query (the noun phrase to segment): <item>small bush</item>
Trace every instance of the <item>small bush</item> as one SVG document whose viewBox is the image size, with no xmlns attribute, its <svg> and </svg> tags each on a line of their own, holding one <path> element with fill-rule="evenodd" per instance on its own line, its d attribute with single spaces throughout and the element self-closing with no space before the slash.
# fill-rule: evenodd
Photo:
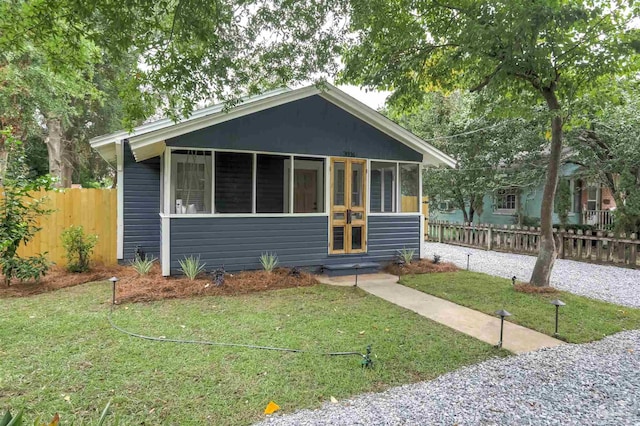
<svg viewBox="0 0 640 426">
<path fill-rule="evenodd" d="M 441 256 L 436 254 L 434 254 L 433 259 L 433 264 L 439 264 L 441 260 Z"/>
<path fill-rule="evenodd" d="M 52 263 L 48 261 L 44 255 L 39 255 L 27 258 L 18 258 L 18 257 L 6 259 L 0 258 L 0 268 L 4 271 L 8 271 L 11 278 L 16 278 L 22 282 L 30 280 L 34 280 L 37 284 L 41 277 L 47 273 Z"/>
<path fill-rule="evenodd" d="M 224 268 L 224 266 L 217 268 L 212 272 L 212 280 L 215 285 L 216 286 L 220 286 L 224 285 L 226 272 Z"/>
<path fill-rule="evenodd" d="M 139 275 L 147 275 L 150 271 L 153 265 L 157 258 L 153 257 L 149 258 L 145 255 L 143 260 L 138 256 L 129 263 Z"/>
<path fill-rule="evenodd" d="M 62 236 L 62 240 L 63 246 L 66 252 L 67 266 L 67 270 L 71 272 L 85 272 L 89 270 L 89 264 L 91 255 L 98 239 L 98 235 L 89 235 L 85 234 L 82 226 L 73 226 L 73 225 L 63 231 Z"/>
<path fill-rule="evenodd" d="M 413 249 L 408 249 L 404 246 L 402 250 L 398 250 L 398 257 L 403 261 L 405 265 L 410 265 L 413 260 L 415 254 L 415 250 Z"/>
<path fill-rule="evenodd" d="M 273 253 L 263 253 L 260 257 L 260 262 L 264 270 L 270 273 L 272 272 L 279 262 L 277 256 Z"/>
<path fill-rule="evenodd" d="M 180 271 L 192 281 L 201 273 L 205 270 L 206 263 L 200 261 L 200 257 L 189 256 L 179 261 L 180 267 Z"/>
</svg>

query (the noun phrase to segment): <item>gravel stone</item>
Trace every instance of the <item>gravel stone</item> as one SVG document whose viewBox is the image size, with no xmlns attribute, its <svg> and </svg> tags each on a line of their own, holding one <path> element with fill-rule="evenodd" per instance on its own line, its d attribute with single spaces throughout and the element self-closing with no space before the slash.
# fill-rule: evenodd
<svg viewBox="0 0 640 426">
<path fill-rule="evenodd" d="M 568 260 L 557 259 L 554 265 L 551 278 L 551 285 L 556 288 L 592 298 L 632 307 L 640 307 L 640 270 Z M 507 278 L 515 276 L 521 281 L 529 281 L 537 257 L 525 255 L 482 250 L 440 243 L 425 243 L 427 256 L 431 258 L 435 254 L 440 255 L 443 262 L 452 262 L 462 268 L 466 268 L 467 260 L 467 253 L 470 253 L 470 270 Z"/>
<path fill-rule="evenodd" d="M 619 333 L 594 343 L 579 345 L 566 345 L 502 359 L 498 358 L 448 373 L 432 381 L 392 388 L 382 393 L 366 394 L 334 404 L 327 402 L 319 410 L 304 410 L 286 415 L 273 415 L 259 424 L 264 426 L 299 425 L 640 425 L 640 330 Z"/>
</svg>

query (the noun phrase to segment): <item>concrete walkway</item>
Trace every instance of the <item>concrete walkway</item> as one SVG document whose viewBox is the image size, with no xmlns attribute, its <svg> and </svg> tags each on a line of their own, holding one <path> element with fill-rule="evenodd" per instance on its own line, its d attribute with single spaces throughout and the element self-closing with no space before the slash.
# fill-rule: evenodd
<svg viewBox="0 0 640 426">
<path fill-rule="evenodd" d="M 490 344 L 496 345 L 499 339 L 500 319 L 456 304 L 396 283 L 397 277 L 387 274 L 369 274 L 358 276 L 358 287 L 371 294 L 402 307 L 406 308 L 434 321 Z M 503 348 L 517 354 L 544 348 L 553 347 L 563 344 L 563 342 L 546 335 L 506 321 L 504 327 Z M 319 281 L 326 284 L 346 286 L 353 286 L 356 276 L 334 277 L 320 276 Z"/>
</svg>

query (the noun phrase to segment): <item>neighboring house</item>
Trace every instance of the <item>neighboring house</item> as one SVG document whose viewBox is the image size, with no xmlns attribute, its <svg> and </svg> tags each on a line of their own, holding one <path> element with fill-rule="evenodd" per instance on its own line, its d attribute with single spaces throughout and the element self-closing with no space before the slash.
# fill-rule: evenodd
<svg viewBox="0 0 640 426">
<path fill-rule="evenodd" d="M 200 256 L 209 271 L 222 266 L 231 271 L 260 268 L 259 256 L 266 252 L 277 254 L 281 265 L 331 269 L 355 269 L 356 264 L 373 268 L 378 262 L 391 261 L 402 248 L 421 250 L 423 224 L 418 197 L 422 190 L 422 165 L 454 165 L 452 159 L 400 126 L 331 85 L 322 90 L 314 86 L 294 90 L 281 89 L 248 99 L 229 111 L 218 105 L 195 111 L 190 118 L 176 123 L 166 119 L 142 125 L 129 132 L 122 131 L 92 139 L 91 144 L 106 161 L 117 164 L 118 218 L 118 258 L 125 262 L 133 259 L 136 251 L 158 257 L 165 276 L 179 272 L 179 261 L 186 256 Z"/>
<path fill-rule="evenodd" d="M 613 225 L 613 212 L 617 206 L 610 189 L 601 185 L 594 185 L 578 177 L 579 166 L 573 163 L 565 163 L 561 170 L 561 179 L 568 180 L 571 196 L 571 206 L 568 216 L 568 224 L 585 224 L 592 225 L 598 229 L 607 229 Z M 521 219 L 524 225 L 533 224 L 539 226 L 539 222 L 543 191 L 543 183 L 537 187 L 531 188 L 505 188 L 486 195 L 483 200 L 483 208 L 481 214 L 476 214 L 474 218 L 475 223 L 504 225 L 509 224 L 518 224 Z M 463 215 L 461 211 L 451 207 L 451 203 L 442 202 L 437 205 L 430 206 L 430 219 L 454 222 L 463 222 Z M 558 214 L 554 212 L 553 219 L 555 225 L 560 223 Z"/>
</svg>

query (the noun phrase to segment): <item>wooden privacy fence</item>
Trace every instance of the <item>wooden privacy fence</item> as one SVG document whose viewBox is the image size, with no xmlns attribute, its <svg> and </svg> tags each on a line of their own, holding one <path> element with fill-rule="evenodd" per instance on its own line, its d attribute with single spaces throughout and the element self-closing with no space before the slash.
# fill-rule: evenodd
<svg viewBox="0 0 640 426">
<path fill-rule="evenodd" d="M 457 245 L 492 250 L 537 255 L 540 245 L 540 228 L 511 226 L 507 225 L 500 226 L 483 224 L 479 225 L 433 221 L 427 224 L 428 240 Z M 602 231 L 580 231 L 558 229 L 554 228 L 554 234 L 560 258 L 581 261 L 588 261 L 628 266 L 634 268 L 638 267 L 638 249 L 640 242 L 636 234 L 627 235 L 623 234 L 617 236 L 610 232 Z"/>
<path fill-rule="evenodd" d="M 47 197 L 46 207 L 55 210 L 49 215 L 39 218 L 39 224 L 42 228 L 28 244 L 19 248 L 18 252 L 19 256 L 31 256 L 47 252 L 47 258 L 57 264 L 62 265 L 66 264 L 65 252 L 62 246 L 61 237 L 62 231 L 72 225 L 82 225 L 86 234 L 98 234 L 98 241 L 93 253 L 92 260 L 106 264 L 117 264 L 116 254 L 117 236 L 117 198 L 115 189 L 64 189 L 66 190 L 33 193 L 33 198 Z"/>
</svg>

